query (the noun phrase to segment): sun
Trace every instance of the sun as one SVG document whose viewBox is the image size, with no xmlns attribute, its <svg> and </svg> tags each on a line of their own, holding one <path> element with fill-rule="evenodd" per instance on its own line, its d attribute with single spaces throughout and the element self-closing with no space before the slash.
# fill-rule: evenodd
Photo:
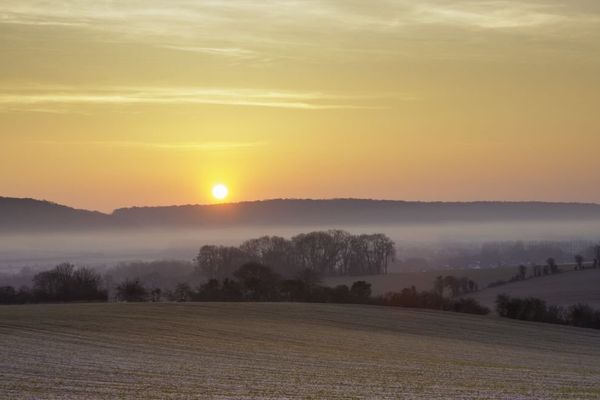
<svg viewBox="0 0 600 400">
<path fill-rule="evenodd" d="M 219 200 L 223 200 L 228 197 L 229 192 L 228 187 L 223 184 L 219 183 L 219 184 L 214 185 L 212 189 L 212 195 L 215 199 Z"/>
</svg>

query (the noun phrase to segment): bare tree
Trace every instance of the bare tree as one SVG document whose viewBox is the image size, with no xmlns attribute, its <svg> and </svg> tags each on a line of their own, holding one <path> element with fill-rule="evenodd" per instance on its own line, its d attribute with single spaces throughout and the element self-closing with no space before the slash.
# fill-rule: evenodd
<svg viewBox="0 0 600 400">
<path fill-rule="evenodd" d="M 519 267 L 519 271 L 518 275 L 520 280 L 524 280 L 526 279 L 527 271 L 527 267 L 524 265 L 520 265 Z"/>
<path fill-rule="evenodd" d="M 551 257 L 547 259 L 547 265 L 551 274 L 555 274 L 559 272 L 557 263 L 556 262 L 554 258 Z"/>
<path fill-rule="evenodd" d="M 575 258 L 575 269 L 578 270 L 583 270 L 584 268 L 584 260 L 583 256 L 579 255 L 576 255 Z"/>
</svg>

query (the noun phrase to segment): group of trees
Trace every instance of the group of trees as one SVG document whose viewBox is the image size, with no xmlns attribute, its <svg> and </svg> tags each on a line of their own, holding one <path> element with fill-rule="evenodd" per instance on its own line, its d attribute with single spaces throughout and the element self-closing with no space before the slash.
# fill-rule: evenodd
<svg viewBox="0 0 600 400">
<path fill-rule="evenodd" d="M 555 258 L 549 257 L 544 265 L 533 264 L 529 268 L 524 265 L 520 265 L 516 274 L 507 281 L 501 280 L 488 284 L 488 287 L 496 287 L 510 283 L 543 276 L 558 274 L 564 271 L 558 266 Z M 574 257 L 575 262 L 574 267 L 574 271 L 587 269 L 585 258 L 579 254 Z M 588 268 L 600 268 L 600 261 L 596 257 Z M 600 256 L 600 246 L 597 246 L 598 256 Z"/>
<path fill-rule="evenodd" d="M 383 304 L 393 306 L 399 306 L 415 308 L 435 309 L 449 311 L 485 315 L 490 312 L 489 308 L 482 306 L 475 300 L 471 298 L 450 298 L 446 297 L 437 290 L 429 291 L 424 291 L 418 292 L 414 286 L 404 289 L 400 292 L 387 293 L 381 300 Z"/>
<path fill-rule="evenodd" d="M 450 275 L 446 276 L 439 276 L 435 279 L 434 284 L 434 288 L 433 292 L 439 295 L 439 296 L 443 296 L 447 288 L 448 289 L 452 297 L 455 297 L 472 293 L 478 291 L 478 286 L 476 282 L 466 277 L 460 277 L 460 278 Z"/>
<path fill-rule="evenodd" d="M 591 261 L 597 260 L 596 263 L 600 262 L 600 246 L 592 242 L 586 241 L 504 241 L 500 242 L 485 242 L 480 247 L 466 246 L 456 246 L 444 247 L 435 252 L 429 251 L 421 252 L 420 256 L 426 258 L 429 262 L 430 268 L 485 268 L 518 265 L 543 264 L 547 258 L 552 258 L 559 264 L 568 263 L 572 260 L 575 254 L 579 254 Z"/>
<path fill-rule="evenodd" d="M 287 277 L 294 276 L 300 271 L 309 270 L 324 276 L 382 274 L 387 273 L 388 266 L 395 256 L 395 243 L 383 234 L 355 235 L 339 230 L 329 230 L 297 235 L 289 240 L 275 236 L 266 236 L 246 241 L 240 247 L 206 245 L 201 248 L 196 259 L 198 271 L 210 279 L 222 279 L 231 277 L 233 272 L 241 265 L 250 262 L 260 263 L 268 266 L 279 275 Z"/>
<path fill-rule="evenodd" d="M 21 304 L 26 303 L 51 302 L 106 301 L 108 298 L 107 291 L 102 288 L 102 280 L 100 275 L 93 270 L 85 267 L 76 268 L 71 264 L 65 263 L 57 266 L 51 270 L 38 273 L 33 278 L 33 288 L 23 286 L 18 290 L 11 286 L 0 287 L 0 304 Z"/>
<path fill-rule="evenodd" d="M 590 266 L 592 268 L 600 268 L 600 246 L 596 246 L 594 249 L 594 258 Z M 575 258 L 575 270 L 582 270 L 587 269 L 587 267 L 585 262 L 585 258 L 581 255 L 576 255 Z"/>
<path fill-rule="evenodd" d="M 109 290 L 109 294 L 111 298 L 115 298 L 117 285 L 122 282 L 139 280 L 142 285 L 154 289 L 159 288 L 163 291 L 173 289 L 179 282 L 187 282 L 196 285 L 202 281 L 201 277 L 195 274 L 195 266 L 191 261 L 171 260 L 158 260 L 156 261 L 137 261 L 120 263 L 104 270 L 103 277 L 106 286 Z"/>
<path fill-rule="evenodd" d="M 292 278 L 283 277 L 264 264 L 252 261 L 245 263 L 232 272 L 231 276 L 221 280 L 211 279 L 194 288 L 188 284 L 180 283 L 172 290 L 162 290 L 156 287 L 147 287 L 138 279 L 126 279 L 115 287 L 115 300 L 128 302 L 189 301 L 279 301 L 333 303 L 349 303 L 426 308 L 480 314 L 486 314 L 490 311 L 471 299 L 460 299 L 445 297 L 444 291 L 418 292 L 414 287 L 405 289 L 400 292 L 376 297 L 372 296 L 371 284 L 364 281 L 356 281 L 351 285 L 341 285 L 330 287 L 320 285 L 318 275 L 314 270 L 306 268 Z M 108 301 L 107 291 L 101 287 L 101 277 L 95 272 L 86 268 L 76 268 L 70 264 L 62 264 L 51 270 L 39 273 L 33 277 L 33 289 L 25 288 L 17 290 L 10 286 L 0 288 L 0 304 L 15 304 L 49 302 Z M 441 279 L 449 288 L 452 295 L 462 294 L 463 289 L 469 291 L 473 289 L 475 283 L 452 277 L 445 277 Z"/>
<path fill-rule="evenodd" d="M 496 311 L 502 317 L 521 320 L 543 322 L 589 328 L 600 329 L 600 310 L 595 310 L 587 304 L 577 304 L 566 308 L 559 306 L 552 305 L 548 306 L 543 300 L 536 298 L 512 298 L 505 294 L 497 295 L 496 304 Z"/>
<path fill-rule="evenodd" d="M 283 301 L 306 302 L 335 303 L 369 303 L 371 298 L 371 285 L 363 281 L 354 282 L 350 287 L 346 285 L 340 285 L 333 288 L 319 285 L 319 279 L 313 271 L 306 269 L 293 278 L 284 279 L 269 267 L 263 264 L 255 262 L 247 262 L 234 271 L 231 278 L 217 279 L 211 279 L 195 288 L 185 283 L 178 284 L 174 290 L 162 292 L 145 288 L 139 281 L 126 281 L 117 287 L 117 298 L 122 301 L 157 301 L 164 300 L 180 302 L 193 301 L 231 301 L 235 302 L 248 301 Z"/>
<path fill-rule="evenodd" d="M 458 297 L 478 291 L 478 286 L 476 282 L 466 277 L 457 277 L 449 275 L 436 277 L 433 284 L 433 290 L 429 291 L 417 291 L 415 287 L 405 288 L 401 291 L 388 293 L 380 299 L 383 305 L 399 306 L 442 310 L 485 315 L 491 311 L 488 308 L 481 305 L 475 300 L 471 298 Z"/>
<path fill-rule="evenodd" d="M 330 303 L 347 303 L 410 307 L 442 310 L 478 314 L 488 314 L 490 310 L 471 299 L 451 299 L 435 291 L 427 291 L 417 292 L 414 286 L 397 293 L 389 293 L 384 296 L 372 297 L 371 284 L 364 281 L 356 281 L 350 286 L 341 284 L 334 287 L 321 286 L 316 274 L 311 269 L 305 269 L 293 279 L 284 279 L 266 265 L 254 262 L 247 262 L 232 273 L 232 278 L 211 279 L 195 289 L 186 284 L 180 284 L 172 291 L 167 291 L 163 295 L 166 300 L 179 302 L 196 301 L 280 301 Z M 117 287 L 117 297 L 123 301 L 157 301 L 161 299 L 153 296 L 152 292 L 143 287 L 138 281 L 129 281 Z M 447 276 L 447 282 L 463 280 Z"/>
</svg>

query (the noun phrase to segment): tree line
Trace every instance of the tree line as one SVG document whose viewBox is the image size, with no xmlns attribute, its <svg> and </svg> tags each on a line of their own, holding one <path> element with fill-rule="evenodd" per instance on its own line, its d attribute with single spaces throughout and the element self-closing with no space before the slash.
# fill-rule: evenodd
<svg viewBox="0 0 600 400">
<path fill-rule="evenodd" d="M 446 291 L 449 291 L 451 296 L 455 297 L 472 293 L 476 292 L 478 290 L 478 286 L 476 282 L 466 277 L 460 277 L 460 278 L 450 275 L 446 276 L 439 276 L 435 278 L 433 292 L 441 296 L 443 296 Z"/>
<path fill-rule="evenodd" d="M 452 298 L 446 297 L 436 290 L 430 291 L 419 291 L 413 286 L 409 288 L 406 288 L 399 292 L 391 292 L 378 299 L 381 305 L 409 307 L 412 308 L 420 308 L 440 310 L 485 315 L 490 313 L 489 308 L 483 306 L 472 298 Z"/>
<path fill-rule="evenodd" d="M 334 288 L 320 285 L 318 276 L 313 271 L 306 269 L 293 278 L 283 278 L 269 267 L 263 264 L 255 262 L 247 262 L 235 270 L 231 276 L 220 280 L 212 278 L 195 288 L 185 283 L 178 284 L 175 289 L 157 293 L 147 289 L 138 281 L 134 280 L 125 281 L 117 287 L 117 299 L 121 301 L 159 301 L 163 300 L 180 302 L 195 301 L 223 301 L 240 302 L 244 301 L 261 302 L 286 302 L 355 303 L 369 303 L 371 296 L 371 285 L 363 281 L 356 281 L 349 287 L 345 285 L 340 285 Z"/>
<path fill-rule="evenodd" d="M 553 257 L 549 257 L 544 265 L 534 264 L 529 267 L 520 264 L 516 274 L 507 281 L 503 280 L 496 281 L 488 284 L 488 288 L 500 286 L 510 283 L 545 276 L 558 274 L 564 272 L 558 265 L 556 261 Z M 594 260 L 586 266 L 586 261 L 584 257 L 580 255 L 576 255 L 574 258 L 575 263 L 573 268 L 575 271 L 579 271 L 591 268 L 592 269 L 600 268 L 600 263 L 599 258 L 594 258 Z M 597 256 L 600 257 L 600 245 L 596 248 L 598 252 Z"/>
<path fill-rule="evenodd" d="M 600 310 L 596 310 L 586 304 L 576 304 L 565 308 L 560 306 L 552 305 L 547 305 L 545 301 L 537 298 L 513 298 L 505 294 L 499 294 L 496 300 L 496 310 L 499 316 L 514 319 L 574 326 L 587 328 L 600 329 Z"/>
<path fill-rule="evenodd" d="M 159 288 L 147 288 L 138 279 L 126 279 L 116 286 L 116 300 L 126 302 L 148 302 L 171 301 L 179 302 L 196 301 L 208 301 L 297 302 L 361 304 L 423 308 L 479 314 L 486 314 L 490 311 L 472 299 L 460 299 L 445 297 L 443 293 L 435 290 L 418 292 L 414 287 L 404 289 L 400 292 L 387 294 L 383 296 L 372 296 L 371 284 L 364 281 L 356 281 L 351 285 L 339 285 L 332 287 L 320 285 L 319 275 L 311 269 L 305 269 L 292 278 L 283 277 L 264 264 L 253 262 L 247 262 L 235 270 L 232 275 L 221 280 L 211 279 L 195 288 L 185 283 L 180 283 L 172 290 L 163 291 Z M 85 268 L 76 269 L 72 264 L 62 264 L 49 271 L 44 271 L 34 276 L 32 289 L 26 287 L 16 290 L 12 287 L 0 287 L 0 304 L 13 304 L 59 302 L 108 301 L 107 291 L 101 287 L 101 277 L 93 271 Z M 445 279 L 448 282 L 461 279 Z"/>
<path fill-rule="evenodd" d="M 24 286 L 18 289 L 11 286 L 6 286 L 0 287 L 0 304 L 13 304 L 36 303 L 59 302 L 75 302 L 108 301 L 108 295 L 107 290 L 102 287 L 102 278 L 98 273 L 91 269 L 84 267 L 77 268 L 73 265 L 68 263 L 63 263 L 48 271 L 44 271 L 34 275 L 31 288 Z"/>
<path fill-rule="evenodd" d="M 294 236 L 290 240 L 275 236 L 266 236 L 246 241 L 239 246 L 224 246 L 206 245 L 201 248 L 195 260 L 198 272 L 210 279 L 222 279 L 232 276 L 233 271 L 241 265 L 248 262 L 254 262 L 267 265 L 280 275 L 289 277 L 307 269 L 324 276 L 385 274 L 395 255 L 395 243 L 384 234 L 368 234 L 354 235 L 341 230 L 311 232 Z"/>
<path fill-rule="evenodd" d="M 532 241 L 528 242 L 518 241 L 505 241 L 501 242 L 485 242 L 479 248 L 455 246 L 443 248 L 426 256 L 421 251 L 419 257 L 427 257 L 421 260 L 421 269 L 452 268 L 484 268 L 506 266 L 538 264 L 543 267 L 544 261 L 548 258 L 552 258 L 559 264 L 568 263 L 577 253 L 591 262 L 589 264 L 600 263 L 600 245 L 587 241 Z"/>
<path fill-rule="evenodd" d="M 235 302 L 246 301 L 270 301 L 326 303 L 347 303 L 432 309 L 484 315 L 490 312 L 488 308 L 481 305 L 473 299 L 448 297 L 436 290 L 418 292 L 414 286 L 406 288 L 399 292 L 389 292 L 382 296 L 372 296 L 371 284 L 364 281 L 356 281 L 350 286 L 344 284 L 331 287 L 320 285 L 318 276 L 311 269 L 306 269 L 292 279 L 284 279 L 267 266 L 256 262 L 248 262 L 234 271 L 231 278 L 211 279 L 195 289 L 186 284 L 180 284 L 172 291 L 168 291 L 163 294 L 165 299 L 178 302 L 197 301 L 231 301 Z M 122 301 L 161 301 L 138 281 L 129 280 L 117 287 L 117 297 Z M 444 278 L 444 282 L 463 282 L 461 278 L 450 276 Z"/>
</svg>

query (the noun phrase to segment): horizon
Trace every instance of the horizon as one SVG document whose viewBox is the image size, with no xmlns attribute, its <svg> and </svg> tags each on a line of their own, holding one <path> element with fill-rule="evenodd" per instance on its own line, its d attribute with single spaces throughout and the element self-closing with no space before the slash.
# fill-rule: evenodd
<svg viewBox="0 0 600 400">
<path fill-rule="evenodd" d="M 416 200 L 394 199 L 372 198 L 343 197 L 321 198 L 272 198 L 232 201 L 201 203 L 186 203 L 143 205 L 128 205 L 106 210 L 80 207 L 76 205 L 61 203 L 50 199 L 27 197 L 16 197 L 0 195 L 0 199 L 19 200 L 28 200 L 38 202 L 48 203 L 53 205 L 62 206 L 76 210 L 88 211 L 101 213 L 106 215 L 110 215 L 119 210 L 142 208 L 198 207 L 213 207 L 251 203 L 271 202 L 280 201 L 321 201 L 325 202 L 332 201 L 364 201 L 381 202 L 404 203 L 446 204 L 491 204 L 495 203 L 506 204 L 546 204 L 569 205 L 583 205 L 600 206 L 600 203 L 592 202 L 560 201 L 532 200 L 475 200 L 459 201 L 449 200 L 445 201 L 429 200 Z"/>
</svg>

